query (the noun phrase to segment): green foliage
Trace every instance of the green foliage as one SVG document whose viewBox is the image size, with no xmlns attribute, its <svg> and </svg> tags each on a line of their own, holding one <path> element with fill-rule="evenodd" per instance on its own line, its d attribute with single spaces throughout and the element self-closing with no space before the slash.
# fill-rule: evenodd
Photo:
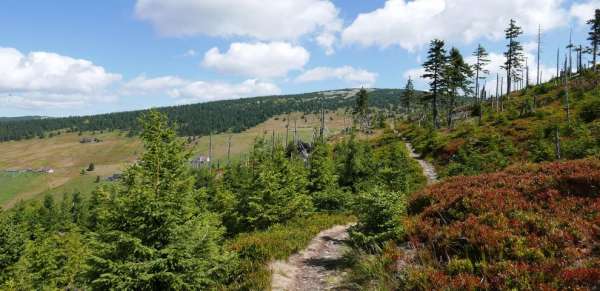
<svg viewBox="0 0 600 291">
<path fill-rule="evenodd" d="M 336 145 L 335 154 L 340 186 L 348 188 L 351 191 L 355 193 L 364 188 L 368 188 L 368 184 L 375 170 L 376 165 L 374 162 L 372 149 L 369 144 L 358 142 L 353 134 L 351 137 L 343 142 Z"/>
<path fill-rule="evenodd" d="M 580 104 L 579 109 L 579 117 L 585 122 L 591 122 L 595 120 L 600 118 L 600 95 L 598 91 L 593 94 L 589 98 Z"/>
<path fill-rule="evenodd" d="M 353 243 L 359 247 L 373 249 L 374 246 L 380 246 L 385 242 L 389 240 L 395 240 L 403 238 L 404 232 L 401 221 L 406 212 L 406 195 L 399 192 L 394 192 L 376 188 L 368 192 L 362 192 L 354 199 L 353 206 L 353 210 L 358 219 L 358 224 L 350 230 L 350 235 Z"/>
<path fill-rule="evenodd" d="M 473 273 L 474 269 L 472 262 L 468 259 L 462 259 L 454 258 L 449 261 L 448 262 L 446 268 L 448 273 L 452 275 L 458 275 L 462 273 Z"/>
<path fill-rule="evenodd" d="M 63 235 L 55 234 L 26 243 L 22 254 L 18 262 L 12 267 L 12 271 L 15 276 L 11 277 L 4 285 L 10 290 L 12 285 L 20 290 L 34 290 L 75 289 L 79 287 L 84 286 L 84 282 L 80 281 L 81 275 L 85 269 L 85 260 L 90 253 L 81 235 L 76 231 L 72 231 Z"/>
<path fill-rule="evenodd" d="M 309 182 L 308 175 L 303 163 L 296 159 L 289 159 L 283 148 L 277 146 L 274 148 L 268 147 L 264 140 L 258 140 L 255 144 L 248 164 L 241 164 L 233 165 L 227 168 L 223 178 L 223 185 L 214 193 L 226 199 L 227 203 L 222 210 L 215 210 L 223 214 L 223 219 L 229 233 L 232 234 L 266 228 L 277 223 L 282 223 L 293 218 L 306 215 L 313 210 L 313 203 L 308 191 Z M 210 197 L 211 201 L 218 200 Z"/>
<path fill-rule="evenodd" d="M 310 165 L 308 175 L 308 179 L 309 183 L 308 188 L 312 196 L 314 205 L 319 210 L 337 210 L 344 209 L 346 205 L 348 197 L 338 186 L 338 178 L 333 158 L 333 154 L 330 146 L 324 143 L 317 143 L 310 157 L 309 163 Z"/>
<path fill-rule="evenodd" d="M 195 192 L 193 188 L 194 181 L 187 165 L 189 155 L 184 149 L 183 141 L 176 138 L 175 130 L 167 125 L 166 116 L 151 110 L 141 122 L 144 129 L 141 134 L 146 149 L 139 162 L 128 169 L 125 173 L 122 184 L 99 191 L 100 206 L 103 215 L 96 216 L 98 229 L 92 245 L 94 252 L 89 261 L 90 269 L 87 275 L 93 289 L 141 289 L 150 290 L 207 288 L 216 284 L 215 278 L 221 263 L 227 259 L 228 255 L 222 251 L 219 243 L 222 234 L 217 217 L 213 214 L 199 210 L 194 204 Z"/>
</svg>

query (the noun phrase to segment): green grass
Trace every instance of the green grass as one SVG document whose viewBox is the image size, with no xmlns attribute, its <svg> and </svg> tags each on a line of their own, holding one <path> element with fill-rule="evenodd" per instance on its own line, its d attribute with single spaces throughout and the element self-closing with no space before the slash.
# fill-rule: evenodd
<svg viewBox="0 0 600 291">
<path fill-rule="evenodd" d="M 45 178 L 43 174 L 33 173 L 6 173 L 2 172 L 0 175 L 0 205 L 26 190 L 31 187 L 31 185 L 42 183 Z"/>
</svg>

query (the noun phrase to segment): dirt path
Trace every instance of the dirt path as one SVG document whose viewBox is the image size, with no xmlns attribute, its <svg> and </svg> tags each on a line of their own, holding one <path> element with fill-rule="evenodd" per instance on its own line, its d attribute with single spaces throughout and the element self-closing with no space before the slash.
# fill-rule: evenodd
<svg viewBox="0 0 600 291">
<path fill-rule="evenodd" d="M 415 152 L 413 147 L 412 146 L 409 142 L 405 142 L 405 144 L 409 152 L 411 157 L 415 159 L 420 165 L 423 170 L 423 173 L 426 177 L 429 185 L 434 183 L 437 182 L 438 178 L 437 172 L 435 170 L 434 166 L 430 163 L 422 159 L 421 159 L 420 155 Z"/>
<path fill-rule="evenodd" d="M 348 229 L 352 224 L 346 225 L 339 225 L 323 231 L 318 234 L 303 251 L 289 257 L 287 261 L 275 261 L 270 264 L 270 268 L 272 272 L 272 290 L 336 290 L 339 286 L 343 273 L 339 268 L 340 262 L 344 252 L 344 241 L 348 239 Z"/>
</svg>

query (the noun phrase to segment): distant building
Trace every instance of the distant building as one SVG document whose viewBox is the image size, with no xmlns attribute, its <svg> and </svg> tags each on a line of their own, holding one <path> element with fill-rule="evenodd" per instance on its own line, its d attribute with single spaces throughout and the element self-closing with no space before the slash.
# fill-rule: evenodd
<svg viewBox="0 0 600 291">
<path fill-rule="evenodd" d="M 101 140 L 97 138 L 85 137 L 80 139 L 80 143 L 84 144 L 87 143 L 97 143 L 101 142 Z"/>
<path fill-rule="evenodd" d="M 53 168 L 45 167 L 43 168 L 41 168 L 36 171 L 36 172 L 41 173 L 51 174 L 55 172 Z"/>
<path fill-rule="evenodd" d="M 191 160 L 191 163 L 192 168 L 199 168 L 205 166 L 207 166 L 210 162 L 210 158 L 202 155 L 200 155 Z"/>
</svg>

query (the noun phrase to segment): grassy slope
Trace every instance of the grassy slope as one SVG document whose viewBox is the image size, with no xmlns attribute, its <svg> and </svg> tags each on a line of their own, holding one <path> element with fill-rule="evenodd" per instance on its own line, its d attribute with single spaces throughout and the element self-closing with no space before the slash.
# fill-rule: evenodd
<svg viewBox="0 0 600 291">
<path fill-rule="evenodd" d="M 66 133 L 50 138 L 0 143 L 0 170 L 50 167 L 55 169 L 55 174 L 25 175 L 16 175 L 0 174 L 0 206 L 6 208 L 12 207 L 17 201 L 41 197 L 42 192 L 57 195 L 69 192 L 79 191 L 85 194 L 91 192 L 96 186 L 95 182 L 97 175 L 103 179 L 123 170 L 136 159 L 137 154 L 142 152 L 142 146 L 138 138 L 130 138 L 119 132 L 112 132 L 93 135 L 103 141 L 96 144 L 79 144 L 81 137 L 74 133 Z M 225 162 L 227 155 L 227 143 L 230 136 L 232 140 L 231 159 L 235 161 L 248 151 L 256 138 L 261 137 L 271 138 L 271 132 L 275 131 L 278 140 L 284 142 L 287 122 L 288 115 L 272 118 L 261 124 L 244 132 L 235 134 L 218 134 L 213 136 L 213 160 Z M 311 140 L 313 128 L 320 126 L 318 116 L 306 115 L 306 123 L 301 113 L 291 114 L 290 128 L 293 128 L 293 120 L 297 118 L 298 136 L 305 140 Z M 326 119 L 330 134 L 337 134 L 344 126 L 344 114 L 340 111 L 328 113 Z M 194 154 L 208 155 L 209 136 L 205 136 L 194 140 L 191 149 Z M 89 163 L 95 163 L 95 171 L 81 175 L 80 170 L 88 167 Z M 293 140 L 293 131 L 289 130 L 289 140 Z M 92 136 L 89 132 L 82 137 Z"/>
<path fill-rule="evenodd" d="M 556 159 L 553 127 L 554 129 L 558 124 L 561 143 L 562 159 L 576 159 L 600 153 L 600 121 L 582 121 L 579 116 L 582 109 L 590 102 L 600 97 L 600 90 L 597 85 L 600 75 L 587 74 L 571 80 L 569 88 L 570 123 L 567 122 L 564 85 L 555 85 L 554 81 L 522 91 L 513 93 L 505 104 L 503 112 L 496 113 L 488 103 L 484 108 L 485 112 L 482 124 L 478 126 L 476 117 L 461 121 L 452 130 L 442 129 L 434 133 L 413 124 L 403 124 L 400 129 L 414 144 L 417 150 L 423 153 L 437 165 L 442 175 L 449 176 L 461 174 L 475 174 L 485 172 L 494 172 L 514 163 L 551 161 Z M 534 112 L 528 112 L 526 104 L 532 102 L 535 97 L 538 106 Z M 455 162 L 466 164 L 482 164 L 472 166 L 462 167 Z M 476 156 L 480 161 L 468 157 L 468 155 Z M 458 165 L 457 169 L 451 168 Z"/>
</svg>

